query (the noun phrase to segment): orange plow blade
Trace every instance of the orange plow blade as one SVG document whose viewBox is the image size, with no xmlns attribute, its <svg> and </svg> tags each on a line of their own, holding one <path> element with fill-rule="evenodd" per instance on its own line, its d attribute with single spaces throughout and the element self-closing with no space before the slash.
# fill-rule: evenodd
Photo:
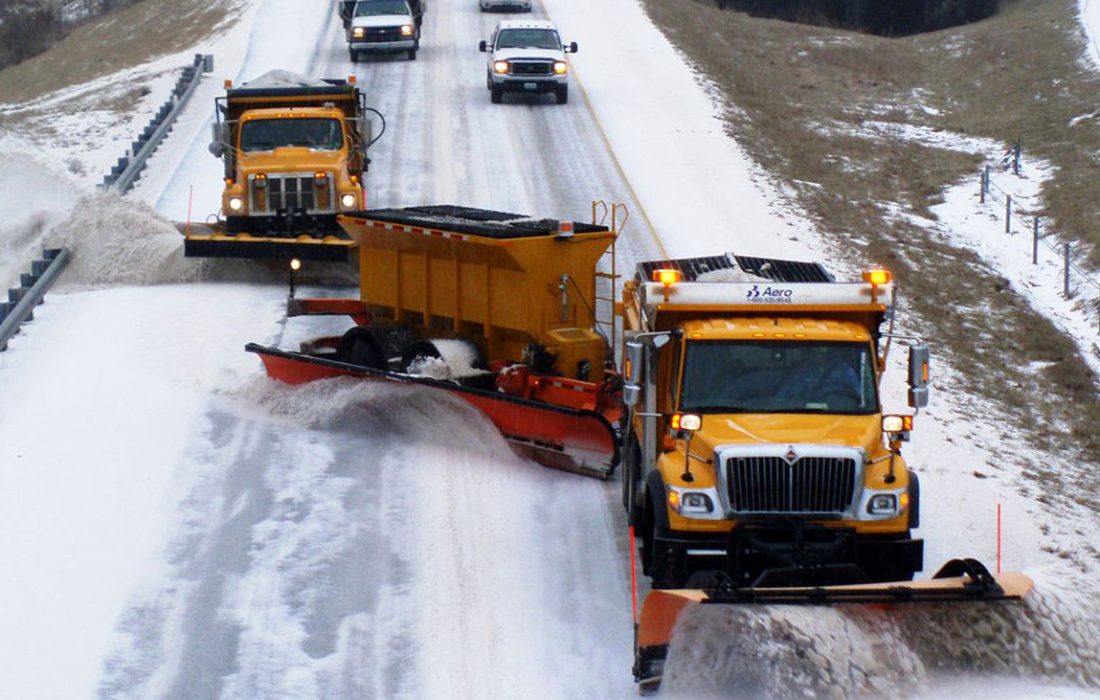
<svg viewBox="0 0 1100 700">
<path fill-rule="evenodd" d="M 1033 586 L 1031 578 L 1019 573 L 990 574 L 983 564 L 973 559 L 958 559 L 947 562 L 931 580 L 807 587 L 718 589 L 654 590 L 645 599 L 635 635 L 634 678 L 643 692 L 655 690 L 660 684 L 670 641 L 677 623 L 687 610 L 699 605 L 764 604 L 809 605 L 862 604 L 954 603 L 1021 600 L 1029 594 Z"/>
<path fill-rule="evenodd" d="M 318 356 L 286 351 L 251 343 L 245 349 L 260 356 L 270 377 L 291 384 L 343 376 L 428 386 L 454 393 L 478 408 L 490 419 L 516 452 L 544 466 L 601 479 L 609 478 L 619 460 L 619 445 L 611 420 L 599 412 L 562 406 L 467 386 L 454 382 L 368 368 Z"/>
</svg>

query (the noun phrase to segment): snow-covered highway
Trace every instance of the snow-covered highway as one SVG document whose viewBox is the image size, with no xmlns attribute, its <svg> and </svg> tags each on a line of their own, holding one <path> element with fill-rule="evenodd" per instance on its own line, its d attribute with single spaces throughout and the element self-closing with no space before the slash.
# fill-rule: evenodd
<svg viewBox="0 0 1100 700">
<path fill-rule="evenodd" d="M 578 41 L 575 90 L 568 105 L 516 100 L 490 105 L 478 46 L 500 16 L 478 12 L 476 0 L 431 0 L 416 62 L 400 55 L 351 64 L 332 2 L 242 1 L 238 23 L 195 50 L 215 55 L 216 67 L 128 200 L 98 194 L 53 217 L 77 220 L 54 235 L 76 247 L 77 260 L 65 281 L 0 357 L 0 663 L 0 696 L 16 698 L 613 698 L 634 696 L 628 550 L 617 486 L 545 469 L 515 457 L 492 427 L 465 404 L 426 390 L 334 382 L 291 389 L 269 381 L 243 344 L 254 341 L 291 348 L 322 331 L 342 331 L 344 320 L 284 319 L 284 273 L 258 264 L 211 265 L 182 258 L 178 234 L 159 219 L 203 218 L 217 209 L 223 167 L 207 150 L 212 103 L 226 77 L 239 84 L 277 67 L 323 78 L 353 74 L 389 125 L 372 152 L 367 184 L 369 206 L 455 203 L 553 217 L 587 218 L 593 198 L 625 202 L 632 215 L 618 249 L 620 273 L 641 259 L 726 252 L 818 258 L 826 246 L 726 136 L 706 92 L 633 0 L 544 0 L 534 14 L 554 18 L 567 41 Z M 994 485 L 957 489 L 976 447 L 952 444 L 952 423 L 970 419 L 968 407 L 947 402 L 929 413 L 910 455 L 932 469 L 923 477 L 928 570 L 959 551 L 958 532 L 971 533 L 971 553 L 990 559 L 994 503 L 1023 514 L 1024 497 Z M 1049 566 L 1038 527 L 1022 517 L 1006 521 L 1008 567 Z M 0 188 L 12 195 L 8 210 L 52 188 L 52 177 L 1 165 Z M 1050 642 L 1065 667 L 1095 674 L 1096 653 Z M 1016 671 L 1028 677 L 1044 672 L 1041 661 L 1021 651 Z M 1043 681 L 997 685 L 1009 695 L 1032 693 Z M 1055 585 L 1044 610 L 1066 619 Z M 858 690 L 856 679 L 831 678 L 841 693 Z M 943 692 L 977 695 L 969 678 Z M 1073 634 L 1096 632 L 1095 620 L 1083 620 Z M 805 625 L 835 632 L 829 618 Z M 336 294 L 348 291 L 311 287 L 302 293 Z M 1086 697 L 1057 687 L 1055 698 Z M 121 213 L 131 199 L 149 207 Z"/>
</svg>

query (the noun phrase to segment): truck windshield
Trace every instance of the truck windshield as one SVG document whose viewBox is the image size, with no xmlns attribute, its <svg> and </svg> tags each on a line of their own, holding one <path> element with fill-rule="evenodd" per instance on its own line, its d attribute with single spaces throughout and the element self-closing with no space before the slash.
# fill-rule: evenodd
<svg viewBox="0 0 1100 700">
<path fill-rule="evenodd" d="M 410 13 L 408 6 L 404 0 L 366 0 L 358 2 L 355 6 L 354 17 L 393 15 L 409 15 Z"/>
<path fill-rule="evenodd" d="M 819 413 L 870 414 L 879 411 L 871 345 L 864 343 L 797 341 L 695 341 L 686 343 L 680 410 L 707 413 Z"/>
<path fill-rule="evenodd" d="M 297 118 L 293 119 L 273 119 L 246 121 L 241 131 L 240 148 L 246 152 L 272 150 L 279 147 L 296 146 L 322 150 L 339 150 L 343 144 L 343 136 L 340 120 L 328 118 Z"/>
<path fill-rule="evenodd" d="M 499 33 L 496 46 L 497 49 L 515 48 L 535 48 L 561 50 L 562 46 L 560 39 L 556 31 L 551 29 L 522 28 L 502 29 Z"/>
</svg>

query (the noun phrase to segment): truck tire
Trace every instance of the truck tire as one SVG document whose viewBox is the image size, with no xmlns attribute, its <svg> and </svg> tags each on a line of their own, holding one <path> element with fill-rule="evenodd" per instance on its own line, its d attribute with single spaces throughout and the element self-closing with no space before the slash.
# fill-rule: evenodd
<svg viewBox="0 0 1100 700">
<path fill-rule="evenodd" d="M 342 362 L 372 369 L 387 370 L 387 362 L 382 343 L 373 330 L 362 326 L 355 326 L 347 331 L 341 338 L 337 346 L 337 358 Z"/>
<path fill-rule="evenodd" d="M 359 52 L 354 50 L 349 50 L 351 63 L 359 63 Z"/>
<path fill-rule="evenodd" d="M 568 103 L 568 85 L 563 85 L 555 88 L 555 96 L 557 104 L 561 105 Z"/>
<path fill-rule="evenodd" d="M 643 572 L 650 577 L 651 589 L 674 589 L 684 587 L 686 576 L 682 552 L 658 540 L 657 533 L 667 529 L 667 515 L 664 504 L 664 485 L 659 473 L 654 469 L 647 478 L 644 498 L 642 520 L 642 556 Z"/>
<path fill-rule="evenodd" d="M 409 50 L 408 53 L 409 60 L 416 60 L 418 50 L 418 46 L 416 46 Z"/>
<path fill-rule="evenodd" d="M 503 89 L 499 87 L 495 86 L 490 86 L 490 99 L 493 104 L 499 104 L 502 102 L 503 94 Z"/>
<path fill-rule="evenodd" d="M 627 516 L 628 526 L 638 528 L 642 522 L 643 510 L 640 499 L 641 493 L 641 450 L 636 438 L 631 436 L 623 451 L 623 503 Z"/>
</svg>

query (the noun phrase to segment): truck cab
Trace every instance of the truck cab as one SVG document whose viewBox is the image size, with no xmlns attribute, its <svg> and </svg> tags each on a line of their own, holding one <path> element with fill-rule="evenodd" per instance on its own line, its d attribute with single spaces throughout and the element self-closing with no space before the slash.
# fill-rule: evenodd
<svg viewBox="0 0 1100 700">
<path fill-rule="evenodd" d="M 488 54 L 486 83 L 493 103 L 502 103 L 504 93 L 522 93 L 536 95 L 554 93 L 557 104 L 566 104 L 568 99 L 570 65 L 565 54 L 578 52 L 576 41 L 565 46 L 554 23 L 543 20 L 504 20 L 499 22 L 490 39 L 479 43 L 479 51 Z"/>
<path fill-rule="evenodd" d="M 923 542 L 910 534 L 919 524 L 919 483 L 899 451 L 908 438 L 913 416 L 884 414 L 879 391 L 889 338 L 879 327 L 893 316 L 893 287 L 887 275 L 873 282 L 837 283 L 818 264 L 729 256 L 643 263 L 624 291 L 624 399 L 631 412 L 623 431 L 623 499 L 630 522 L 640 535 L 643 567 L 656 589 L 728 584 L 735 587 L 805 585 L 909 580 L 922 566 Z M 927 348 L 914 344 L 911 402 L 916 407 L 926 403 Z"/>
<path fill-rule="evenodd" d="M 353 81 L 313 79 L 277 69 L 238 87 L 227 84 L 227 94 L 216 99 L 217 122 L 213 126 L 212 153 L 223 160 L 225 185 L 222 196 L 225 233 L 294 238 L 305 234 L 318 239 L 342 235 L 335 215 L 364 208 L 363 176 L 369 161 L 366 154 L 371 138 L 365 98 Z M 200 241 L 193 241 L 193 254 L 218 254 L 215 240 L 206 252 L 199 252 Z"/>
</svg>

